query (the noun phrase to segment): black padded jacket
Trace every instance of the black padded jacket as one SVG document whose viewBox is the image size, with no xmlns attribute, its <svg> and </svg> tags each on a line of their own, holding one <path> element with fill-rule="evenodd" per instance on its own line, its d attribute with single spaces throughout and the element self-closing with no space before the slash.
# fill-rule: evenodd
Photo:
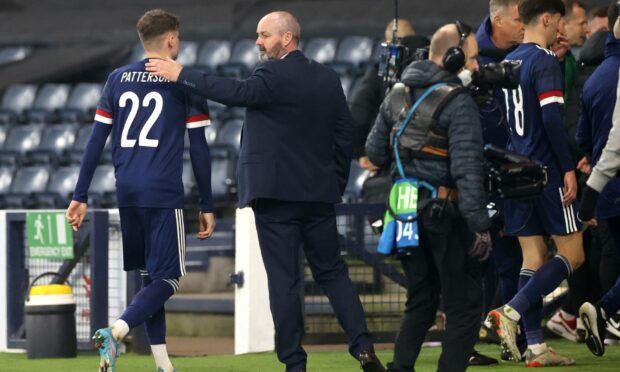
<svg viewBox="0 0 620 372">
<path fill-rule="evenodd" d="M 426 181 L 435 186 L 444 186 L 457 189 L 459 193 L 459 210 L 467 222 L 469 229 L 475 232 L 485 232 L 491 227 L 491 221 L 486 210 L 487 196 L 484 189 L 483 160 L 483 138 L 479 111 L 472 97 L 466 93 L 461 93 L 452 98 L 439 115 L 438 125 L 448 131 L 449 153 L 449 161 L 418 159 L 407 159 L 403 164 L 406 175 Z M 391 133 L 398 120 L 398 114 L 394 107 L 396 95 L 388 95 L 382 104 L 378 115 L 366 143 L 366 152 L 373 164 L 383 167 L 391 166 L 394 172 L 395 165 L 392 160 L 390 144 Z M 402 81 L 411 91 L 414 100 L 422 95 L 427 88 L 440 82 L 461 84 L 458 77 L 442 69 L 433 62 L 427 60 L 412 63 L 403 72 Z"/>
</svg>

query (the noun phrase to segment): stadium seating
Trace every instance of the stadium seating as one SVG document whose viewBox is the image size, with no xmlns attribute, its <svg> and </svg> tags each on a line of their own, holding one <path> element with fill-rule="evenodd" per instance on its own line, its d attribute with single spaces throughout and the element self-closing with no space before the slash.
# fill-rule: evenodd
<svg viewBox="0 0 620 372">
<path fill-rule="evenodd" d="M 64 107 L 68 99 L 70 88 L 70 84 L 45 84 L 40 88 L 38 92 L 32 108 L 26 110 L 26 118 L 31 123 L 40 123 L 58 121 L 58 115 L 56 110 Z"/>
<path fill-rule="evenodd" d="M 329 63 L 333 61 L 335 57 L 336 53 L 337 41 L 333 38 L 315 38 L 310 40 L 304 48 L 304 52 L 305 56 L 316 61 L 320 63 Z"/>
<path fill-rule="evenodd" d="M 30 152 L 28 155 L 33 163 L 42 164 L 52 164 L 56 165 L 61 162 L 68 162 L 65 156 L 65 152 L 70 149 L 75 141 L 76 135 L 76 126 L 71 124 L 61 124 L 57 125 L 49 125 L 43 129 L 42 137 L 38 147 Z"/>
<path fill-rule="evenodd" d="M 19 165 L 28 160 L 24 157 L 28 152 L 37 148 L 41 140 L 43 126 L 35 124 L 29 124 L 31 125 L 18 126 L 14 126 L 10 131 L 0 152 L 0 162 L 4 164 L 15 165 Z"/>
<path fill-rule="evenodd" d="M 359 163 L 356 161 L 351 161 L 350 172 L 348 182 L 345 188 L 345 202 L 359 202 L 361 198 L 362 188 L 364 181 L 369 177 L 369 172 L 360 167 Z"/>
<path fill-rule="evenodd" d="M 34 48 L 27 46 L 16 46 L 14 47 L 9 47 L 0 49 L 0 65 L 5 65 L 7 64 L 21 61 L 28 57 L 32 52 Z"/>
<path fill-rule="evenodd" d="M 248 76 L 250 72 L 254 69 L 255 65 L 259 62 L 258 49 L 253 39 L 240 39 L 233 47 L 230 60 L 228 63 L 218 66 L 217 70 L 219 75 L 239 78 Z"/>
<path fill-rule="evenodd" d="M 66 208 L 70 202 L 79 174 L 79 166 L 75 165 L 60 167 L 52 171 L 50 179 L 44 192 L 35 194 L 36 203 L 38 208 Z"/>
<path fill-rule="evenodd" d="M 34 102 L 38 88 L 36 85 L 30 84 L 15 84 L 8 87 L 3 96 L 0 108 L 0 122 L 1 124 L 21 122 L 25 121 L 24 110 L 31 108 Z"/>
<path fill-rule="evenodd" d="M 226 145 L 230 147 L 237 153 L 238 153 L 240 145 L 242 128 L 243 128 L 243 120 L 232 120 L 227 122 L 226 122 L 220 130 L 216 139 L 215 144 L 222 145 Z"/>
<path fill-rule="evenodd" d="M 37 165 L 35 166 L 23 167 L 17 170 L 8 193 L 3 194 L 3 205 L 7 208 L 36 208 L 36 202 L 35 195 L 44 192 L 50 176 L 50 168 L 46 165 Z"/>
<path fill-rule="evenodd" d="M 225 64 L 230 60 L 231 54 L 231 46 L 230 42 L 221 40 L 212 40 L 204 43 L 201 47 L 196 60 L 196 67 L 201 67 L 206 68 L 210 71 L 215 71 L 219 65 Z"/>
<path fill-rule="evenodd" d="M 94 174 L 89 191 L 89 197 L 93 206 L 103 208 L 116 208 L 116 197 L 115 176 L 114 167 L 109 164 L 104 164 L 98 166 Z"/>
<path fill-rule="evenodd" d="M 181 44 L 178 55 L 177 60 L 181 65 L 187 66 L 191 66 L 195 64 L 197 59 L 198 51 L 198 43 L 190 41 L 182 41 Z"/>
<path fill-rule="evenodd" d="M 28 205 L 32 207 L 65 207 L 67 194 L 60 187 L 75 182 L 76 173 L 82 158 L 84 149 L 91 135 L 94 110 L 100 99 L 103 83 L 81 82 L 74 84 L 17 84 L 9 86 L 3 93 L 0 108 L 0 194 L 12 195 L 6 203 L 13 206 Z M 209 100 L 209 106 L 212 125 L 205 129 L 205 135 L 210 146 L 212 158 L 212 187 L 216 205 L 224 208 L 234 203 L 236 195 L 235 168 L 246 109 L 239 107 L 229 107 Z M 241 39 L 234 43 L 226 40 L 182 41 L 178 60 L 184 65 L 192 65 L 221 75 L 241 78 L 247 76 L 258 61 L 258 51 L 254 39 Z M 356 87 L 357 78 L 363 66 L 377 57 L 379 49 L 374 39 L 362 36 L 343 37 L 340 42 L 335 38 L 314 38 L 302 43 L 305 55 L 335 69 L 339 74 L 344 93 L 349 97 Z M 109 139 L 91 187 L 92 204 L 98 207 L 116 207 L 114 170 L 111 164 L 111 147 Z M 28 199 L 29 192 L 16 193 L 12 183 L 23 183 L 21 169 L 36 169 L 39 173 L 38 180 L 45 171 L 54 176 L 37 191 L 40 197 Z M 353 165 L 351 179 L 347 188 L 347 194 L 352 201 L 358 201 L 361 190 L 361 184 L 368 174 Z M 195 182 L 189 161 L 188 142 L 185 143 L 184 180 L 186 197 L 192 198 L 196 196 Z M 143 48 L 138 42 L 134 47 L 129 61 L 137 61 L 144 58 Z M 0 48 L 0 66 L 8 54 L 25 56 L 29 51 L 22 49 L 9 52 Z"/>
<path fill-rule="evenodd" d="M 100 99 L 103 87 L 102 84 L 94 83 L 79 83 L 72 89 L 66 104 L 63 108 L 59 109 L 60 121 L 65 122 L 86 123 L 90 123 L 93 121 L 95 109 Z"/>
</svg>

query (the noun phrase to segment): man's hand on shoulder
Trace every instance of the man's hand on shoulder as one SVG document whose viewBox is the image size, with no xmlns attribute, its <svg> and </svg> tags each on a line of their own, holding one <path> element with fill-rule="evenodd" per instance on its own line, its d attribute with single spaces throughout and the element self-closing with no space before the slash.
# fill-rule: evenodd
<svg viewBox="0 0 620 372">
<path fill-rule="evenodd" d="M 212 236 L 216 224 L 215 221 L 215 217 L 213 213 L 207 213 L 199 212 L 199 221 L 200 225 L 199 232 L 197 236 L 198 240 L 204 240 Z"/>
<path fill-rule="evenodd" d="M 72 227 L 73 231 L 77 231 L 81 225 L 85 217 L 87 209 L 87 204 L 78 201 L 72 200 L 68 208 L 66 213 L 66 217 L 68 222 Z"/>
<path fill-rule="evenodd" d="M 182 65 L 168 57 L 169 58 L 163 59 L 149 59 L 145 66 L 146 67 L 146 71 L 158 76 L 162 77 L 173 82 L 177 81 L 183 67 Z"/>
</svg>

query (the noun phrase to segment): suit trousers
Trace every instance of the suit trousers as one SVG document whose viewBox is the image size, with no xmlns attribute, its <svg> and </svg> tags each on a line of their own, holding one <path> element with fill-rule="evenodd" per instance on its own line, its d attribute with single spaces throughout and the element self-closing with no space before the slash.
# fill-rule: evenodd
<svg viewBox="0 0 620 372">
<path fill-rule="evenodd" d="M 411 250 L 401 257 L 402 266 L 408 279 L 407 298 L 405 310 L 396 339 L 393 361 L 388 364 L 388 371 L 412 372 L 428 329 L 435 324 L 437 312 L 441 301 L 447 322 L 442 341 L 442 351 L 438 365 L 438 372 L 454 372 L 465 371 L 476 341 L 481 323 L 482 301 L 482 264 L 467 254 L 473 243 L 474 234 L 468 230 L 466 223 L 458 213 L 456 205 L 450 202 L 431 202 L 438 206 L 443 205 L 443 210 L 430 207 L 424 209 L 419 220 L 420 246 Z"/>
<path fill-rule="evenodd" d="M 348 336 L 350 354 L 357 358 L 362 350 L 373 351 L 372 337 L 367 328 L 363 309 L 357 291 L 348 275 L 348 268 L 340 254 L 334 205 L 329 203 L 309 202 L 293 202 L 270 199 L 255 199 L 252 205 L 255 217 L 260 247 L 268 279 L 270 305 L 276 333 L 276 350 L 279 360 L 286 365 L 286 371 L 296 371 L 305 370 L 307 355 L 301 345 L 301 341 L 304 334 L 302 286 L 304 281 L 300 267 L 300 255 L 302 247 L 315 281 L 327 295 L 340 324 Z"/>
</svg>

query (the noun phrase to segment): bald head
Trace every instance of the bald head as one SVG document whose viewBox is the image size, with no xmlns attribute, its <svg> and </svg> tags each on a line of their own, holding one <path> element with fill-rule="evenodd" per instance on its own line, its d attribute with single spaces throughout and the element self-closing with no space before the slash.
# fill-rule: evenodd
<svg viewBox="0 0 620 372">
<path fill-rule="evenodd" d="M 446 52 L 449 48 L 458 46 L 460 41 L 460 36 L 457 28 L 455 24 L 447 24 L 438 29 L 434 34 L 431 41 L 429 55 L 429 59 L 430 59 L 437 63 L 442 60 Z"/>
<path fill-rule="evenodd" d="M 259 49 L 259 56 L 262 61 L 273 59 L 279 59 L 291 52 L 297 49 L 300 37 L 300 26 L 297 20 L 292 14 L 282 11 L 276 11 L 268 14 L 261 19 L 257 26 L 257 37 L 256 44 Z"/>
<path fill-rule="evenodd" d="M 278 32 L 281 36 L 289 32 L 290 32 L 293 39 L 296 45 L 300 44 L 299 43 L 301 31 L 299 22 L 297 20 L 291 13 L 284 11 L 277 11 L 268 14 L 262 18 L 259 24 L 262 22 L 268 22 L 273 24 L 274 30 Z"/>
<path fill-rule="evenodd" d="M 396 37 L 401 38 L 409 36 L 416 36 L 415 30 L 410 22 L 404 19 L 398 19 L 398 28 L 397 32 Z M 393 28 L 394 22 L 392 19 L 387 25 L 385 31 L 385 40 L 388 42 L 392 40 L 393 36 Z"/>
</svg>

